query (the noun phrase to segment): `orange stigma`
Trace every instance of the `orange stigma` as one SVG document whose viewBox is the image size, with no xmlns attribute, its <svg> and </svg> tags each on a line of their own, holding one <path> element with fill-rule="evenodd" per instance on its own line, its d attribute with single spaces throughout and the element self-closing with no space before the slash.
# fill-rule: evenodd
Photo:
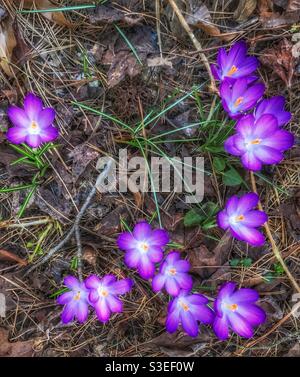
<svg viewBox="0 0 300 377">
<path fill-rule="evenodd" d="M 79 301 L 81 296 L 81 292 L 79 290 L 74 297 L 73 299 L 76 301 Z"/>
<path fill-rule="evenodd" d="M 243 221 L 245 219 L 244 215 L 240 215 L 235 217 L 235 221 L 240 222 L 238 221 Z"/>
<path fill-rule="evenodd" d="M 234 64 L 228 72 L 227 71 L 227 76 L 232 76 L 238 69 Z"/>
<path fill-rule="evenodd" d="M 180 303 L 180 305 L 183 309 L 185 311 L 189 311 L 189 306 L 188 305 L 184 303 Z"/>
<path fill-rule="evenodd" d="M 149 245 L 146 243 L 141 243 L 141 245 L 140 246 L 143 251 L 146 252 L 149 250 Z"/>
<path fill-rule="evenodd" d="M 261 139 L 257 139 L 259 138 L 252 140 L 250 143 L 250 144 L 257 145 L 261 143 Z"/>
<path fill-rule="evenodd" d="M 33 128 L 34 130 L 37 129 L 38 126 L 36 122 L 34 121 L 32 121 L 30 126 L 32 130 Z"/>
<path fill-rule="evenodd" d="M 232 305 L 228 305 L 228 308 L 232 311 L 236 311 L 238 309 L 238 305 L 236 304 L 230 304 Z"/>
<path fill-rule="evenodd" d="M 175 274 L 176 276 L 176 272 L 177 272 L 175 268 L 171 268 L 170 270 L 169 268 L 169 274 L 174 276 Z"/>
<path fill-rule="evenodd" d="M 244 98 L 245 97 L 238 97 L 234 103 L 234 107 L 237 107 L 243 102 Z"/>
<path fill-rule="evenodd" d="M 100 296 L 105 297 L 109 296 L 108 295 L 108 292 L 105 290 L 103 289 L 99 292 Z"/>
</svg>

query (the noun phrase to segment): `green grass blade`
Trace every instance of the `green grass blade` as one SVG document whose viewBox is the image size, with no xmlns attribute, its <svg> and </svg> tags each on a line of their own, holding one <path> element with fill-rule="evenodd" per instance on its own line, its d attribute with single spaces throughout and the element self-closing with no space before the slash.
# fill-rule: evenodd
<svg viewBox="0 0 300 377">
<path fill-rule="evenodd" d="M 140 65 L 144 65 L 143 64 L 135 48 L 132 44 L 128 39 L 123 31 L 115 24 L 114 25 L 114 26 L 119 33 L 121 35 L 125 42 L 128 46 L 132 52 L 139 63 Z"/>
<path fill-rule="evenodd" d="M 34 185 L 29 192 L 26 197 L 18 213 L 18 217 L 21 218 L 24 213 L 25 210 L 29 202 L 37 187 L 37 185 Z"/>
<path fill-rule="evenodd" d="M 28 189 L 33 187 L 33 185 L 31 184 L 27 185 L 21 185 L 13 187 L 0 189 L 0 193 L 6 193 L 18 191 Z"/>
</svg>

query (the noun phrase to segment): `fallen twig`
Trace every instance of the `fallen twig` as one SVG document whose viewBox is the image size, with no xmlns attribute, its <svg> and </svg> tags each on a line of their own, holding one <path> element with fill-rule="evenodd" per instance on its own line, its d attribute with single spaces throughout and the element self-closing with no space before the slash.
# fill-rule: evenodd
<svg viewBox="0 0 300 377">
<path fill-rule="evenodd" d="M 27 261 L 23 259 L 22 259 L 13 253 L 3 249 L 0 249 L 0 259 L 17 262 L 19 264 L 23 266 L 25 266 L 27 265 Z"/>
<path fill-rule="evenodd" d="M 195 47 L 200 56 L 201 59 L 208 73 L 210 79 L 211 87 L 211 91 L 215 93 L 218 93 L 218 89 L 217 89 L 214 77 L 211 70 L 209 62 L 206 56 L 202 51 L 203 51 L 203 49 L 199 41 L 198 41 L 190 27 L 186 21 L 179 8 L 175 1 L 176 0 L 168 0 L 170 4 L 177 16 L 183 28 L 184 28 Z"/>
<path fill-rule="evenodd" d="M 69 241 L 71 237 L 75 234 L 77 245 L 78 270 L 79 278 L 82 278 L 82 250 L 80 238 L 80 233 L 79 228 L 80 222 L 86 210 L 97 191 L 97 188 L 101 186 L 104 182 L 107 177 L 108 173 L 110 170 L 112 164 L 112 160 L 109 160 L 106 165 L 104 170 L 100 173 L 95 183 L 75 219 L 74 224 L 63 240 L 59 244 L 54 247 L 38 262 L 30 268 L 28 270 L 25 274 L 25 276 L 37 268 L 45 263 L 57 252 Z"/>
</svg>

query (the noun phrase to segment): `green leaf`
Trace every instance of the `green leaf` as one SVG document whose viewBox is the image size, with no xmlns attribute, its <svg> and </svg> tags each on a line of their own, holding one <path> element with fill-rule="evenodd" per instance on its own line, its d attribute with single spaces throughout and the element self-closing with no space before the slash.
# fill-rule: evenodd
<svg viewBox="0 0 300 377">
<path fill-rule="evenodd" d="M 198 212 L 193 209 L 192 209 L 186 213 L 184 217 L 184 225 L 187 227 L 191 226 L 200 225 L 205 218 L 207 218 L 203 215 L 200 215 Z"/>
<path fill-rule="evenodd" d="M 235 168 L 232 167 L 224 173 L 223 178 L 223 183 L 227 186 L 235 186 L 240 185 L 243 181 L 243 179 Z"/>
<path fill-rule="evenodd" d="M 218 157 L 214 157 L 213 160 L 213 166 L 216 171 L 219 172 L 223 171 L 225 169 L 226 163 L 225 159 Z"/>
</svg>

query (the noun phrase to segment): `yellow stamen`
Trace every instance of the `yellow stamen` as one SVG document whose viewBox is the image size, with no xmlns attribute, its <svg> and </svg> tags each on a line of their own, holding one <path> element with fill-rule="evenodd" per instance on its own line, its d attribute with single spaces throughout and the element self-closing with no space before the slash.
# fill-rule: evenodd
<svg viewBox="0 0 300 377">
<path fill-rule="evenodd" d="M 188 305 L 184 303 L 180 303 L 180 304 L 184 311 L 189 311 L 189 306 Z"/>
<path fill-rule="evenodd" d="M 256 145 L 261 143 L 261 139 L 257 139 L 259 138 L 253 140 L 249 143 L 255 145 Z"/>
<path fill-rule="evenodd" d="M 240 215 L 235 217 L 235 221 L 239 221 L 237 222 L 242 221 L 245 219 L 244 215 Z"/>
<path fill-rule="evenodd" d="M 234 103 L 234 106 L 237 107 L 243 102 L 244 98 L 245 97 L 238 97 Z"/>
<path fill-rule="evenodd" d="M 79 290 L 74 297 L 73 299 L 76 301 L 79 301 L 81 297 L 81 293 Z"/>
<path fill-rule="evenodd" d="M 108 296 L 108 292 L 107 291 L 103 289 L 103 290 L 100 291 L 100 296 L 105 297 L 106 297 Z"/>
<path fill-rule="evenodd" d="M 30 128 L 35 130 L 35 128 L 36 130 L 38 126 L 36 122 L 34 121 L 32 121 L 30 127 Z"/>
<path fill-rule="evenodd" d="M 170 274 L 174 276 L 174 274 L 175 276 L 177 272 L 175 268 L 171 268 L 169 271 Z"/>
<path fill-rule="evenodd" d="M 238 305 L 236 304 L 230 304 L 232 305 L 228 305 L 228 308 L 232 311 L 236 311 L 238 309 Z"/>
<path fill-rule="evenodd" d="M 234 64 L 228 72 L 227 71 L 227 76 L 232 76 L 238 69 Z"/>
<path fill-rule="evenodd" d="M 149 245 L 145 243 L 142 243 L 141 246 L 142 250 L 146 252 L 148 251 L 149 247 Z"/>
</svg>

